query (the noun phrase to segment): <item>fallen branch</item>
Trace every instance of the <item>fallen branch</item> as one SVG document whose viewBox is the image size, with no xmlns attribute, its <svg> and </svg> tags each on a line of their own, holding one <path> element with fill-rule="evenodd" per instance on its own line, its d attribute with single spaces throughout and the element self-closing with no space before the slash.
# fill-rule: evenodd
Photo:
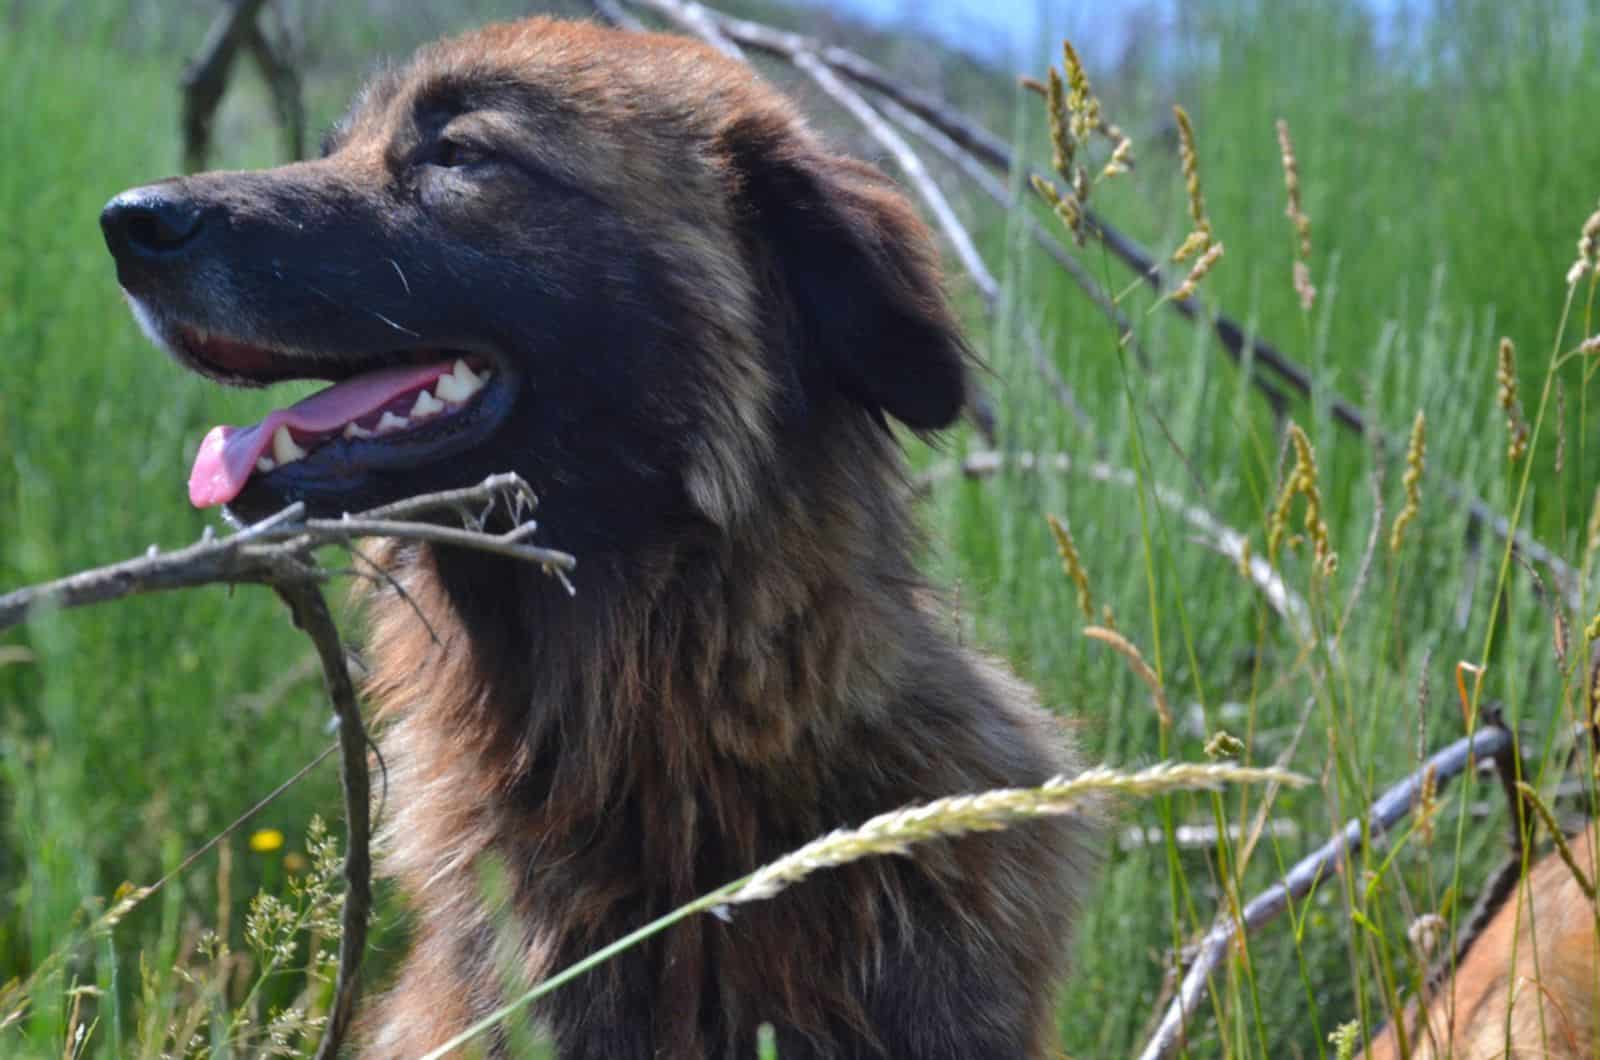
<svg viewBox="0 0 1600 1060">
<path fill-rule="evenodd" d="M 1282 880 L 1250 901 L 1237 921 L 1224 915 L 1198 944 L 1196 956 L 1153 1036 L 1140 1054 L 1141 1060 L 1157 1060 L 1168 1056 L 1183 1043 L 1186 1029 L 1201 1001 L 1212 976 L 1240 934 L 1254 931 L 1288 908 L 1289 902 L 1309 896 L 1326 876 L 1342 868 L 1348 856 L 1359 851 L 1368 835 L 1375 839 L 1384 834 L 1409 813 L 1430 773 L 1436 785 L 1446 784 L 1476 760 L 1495 758 L 1513 747 L 1512 733 L 1500 726 L 1486 726 L 1431 756 L 1421 767 L 1376 799 L 1366 817 L 1350 820 L 1341 832 L 1291 868 Z"/>
</svg>

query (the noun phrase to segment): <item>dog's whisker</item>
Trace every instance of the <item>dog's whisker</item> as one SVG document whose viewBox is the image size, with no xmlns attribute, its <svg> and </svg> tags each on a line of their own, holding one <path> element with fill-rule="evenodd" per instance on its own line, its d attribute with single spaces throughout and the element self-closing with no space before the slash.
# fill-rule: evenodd
<svg viewBox="0 0 1600 1060">
<path fill-rule="evenodd" d="M 421 333 L 406 327 L 398 323 L 376 310 L 369 309 L 368 311 L 375 317 L 392 328 L 403 333 L 415 338 L 421 338 Z"/>
<path fill-rule="evenodd" d="M 386 261 L 392 266 L 405 290 L 407 296 L 411 296 L 412 292 L 408 281 L 399 263 L 394 258 L 387 258 Z"/>
</svg>

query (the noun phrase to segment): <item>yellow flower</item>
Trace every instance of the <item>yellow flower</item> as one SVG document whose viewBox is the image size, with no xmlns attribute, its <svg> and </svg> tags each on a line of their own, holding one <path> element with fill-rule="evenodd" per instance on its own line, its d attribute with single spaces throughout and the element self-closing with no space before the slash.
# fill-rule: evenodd
<svg viewBox="0 0 1600 1060">
<path fill-rule="evenodd" d="M 258 853 L 271 853 L 279 850 L 283 847 L 285 840 L 284 834 L 280 830 L 273 828 L 265 828 L 253 832 L 249 839 L 249 846 L 252 851 Z"/>
</svg>

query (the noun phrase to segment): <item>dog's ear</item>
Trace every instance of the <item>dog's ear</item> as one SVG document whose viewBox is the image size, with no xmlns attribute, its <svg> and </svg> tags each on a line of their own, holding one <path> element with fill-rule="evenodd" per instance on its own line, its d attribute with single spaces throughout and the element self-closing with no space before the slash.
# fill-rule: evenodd
<svg viewBox="0 0 1600 1060">
<path fill-rule="evenodd" d="M 784 303 L 771 310 L 789 315 L 784 327 L 802 363 L 795 367 L 807 385 L 832 386 L 871 409 L 884 411 L 917 431 L 948 427 L 959 415 L 967 397 L 969 351 L 944 294 L 936 252 L 929 233 L 901 193 L 875 167 L 825 153 L 804 133 L 777 123 L 751 123 L 730 132 L 728 142 L 747 224 L 764 264 L 766 295 Z"/>
</svg>

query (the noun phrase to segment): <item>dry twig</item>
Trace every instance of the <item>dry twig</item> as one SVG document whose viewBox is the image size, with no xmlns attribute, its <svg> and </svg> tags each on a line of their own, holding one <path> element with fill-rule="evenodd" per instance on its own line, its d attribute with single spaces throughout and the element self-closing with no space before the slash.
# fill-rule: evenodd
<svg viewBox="0 0 1600 1060">
<path fill-rule="evenodd" d="M 1198 945 L 1196 956 L 1156 1031 L 1140 1055 L 1141 1060 L 1156 1060 L 1171 1055 L 1184 1041 L 1185 1029 L 1200 1004 L 1212 976 L 1239 935 L 1251 932 L 1277 916 L 1294 900 L 1308 896 L 1330 873 L 1338 871 L 1369 837 L 1374 839 L 1386 833 L 1412 809 L 1429 775 L 1437 786 L 1455 777 L 1476 760 L 1495 757 L 1512 747 L 1512 734 L 1503 727 L 1487 725 L 1431 756 L 1420 768 L 1377 798 L 1365 819 L 1351 819 L 1341 832 L 1291 868 L 1282 880 L 1248 902 L 1237 921 L 1225 916 L 1219 919 Z"/>
<path fill-rule="evenodd" d="M 86 571 L 0 596 L 0 631 L 20 623 L 39 610 L 103 603 L 136 595 L 215 584 L 288 585 L 326 581 L 326 573 L 316 566 L 310 554 L 324 545 L 347 544 L 359 537 L 381 536 L 451 545 L 529 561 L 558 574 L 572 570 L 576 561 L 569 554 L 525 543 L 533 524 L 525 522 L 500 535 L 415 521 L 421 517 L 460 510 L 471 504 L 489 506 L 499 501 L 527 505 L 532 496 L 518 475 L 493 475 L 475 487 L 421 496 L 356 516 L 339 519 L 304 519 L 303 506 L 296 505 L 227 537 L 215 537 L 209 532 L 196 544 L 166 554 L 152 549 L 139 558 Z"/>
<path fill-rule="evenodd" d="M 233 63 L 241 47 L 248 50 L 256 60 L 268 84 L 284 135 L 286 152 L 293 160 L 305 156 L 305 118 L 298 72 L 256 23 L 266 0 L 233 0 L 227 10 L 218 15 L 208 32 L 197 57 L 180 78 L 185 169 L 193 173 L 207 166 L 213 118 L 226 90 Z"/>
<path fill-rule="evenodd" d="M 333 1005 L 314 1060 L 335 1060 L 354 1017 L 372 900 L 370 846 L 370 782 L 366 755 L 368 739 L 339 633 L 319 585 L 301 581 L 273 587 L 290 608 L 295 624 L 314 642 L 322 667 L 326 686 L 338 720 L 342 786 L 347 837 L 343 874 L 347 886 L 342 908 L 338 970 Z"/>
</svg>

